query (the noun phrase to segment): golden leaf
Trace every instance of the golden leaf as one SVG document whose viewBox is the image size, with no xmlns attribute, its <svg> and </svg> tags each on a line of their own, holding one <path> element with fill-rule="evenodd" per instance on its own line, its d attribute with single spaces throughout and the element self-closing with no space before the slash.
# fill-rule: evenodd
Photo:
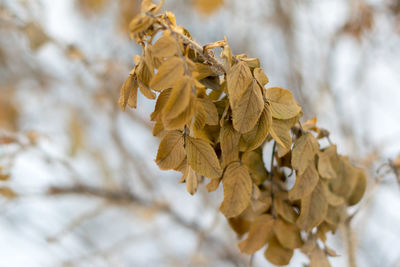
<svg viewBox="0 0 400 267">
<path fill-rule="evenodd" d="M 179 166 L 184 159 L 186 155 L 184 148 L 184 143 L 183 136 L 182 132 L 178 131 L 169 131 L 162 140 L 158 149 L 156 158 L 156 162 L 160 169 L 163 170 L 173 169 Z"/>
<path fill-rule="evenodd" d="M 216 179 L 211 179 L 209 183 L 206 186 L 206 188 L 208 192 L 213 192 L 218 189 L 220 183 L 222 179 L 220 178 Z"/>
<path fill-rule="evenodd" d="M 324 195 L 329 205 L 336 206 L 342 205 L 344 202 L 345 201 L 344 198 L 335 194 L 330 190 L 328 185 L 325 181 L 321 181 L 321 183 Z"/>
<path fill-rule="evenodd" d="M 328 210 L 326 214 L 325 221 L 331 225 L 336 226 L 340 224 L 345 215 L 343 212 L 343 206 L 334 207 L 329 205 L 328 208 Z"/>
<path fill-rule="evenodd" d="M 232 217 L 237 216 L 243 212 L 249 205 L 252 192 L 252 181 L 250 176 L 245 166 L 240 164 L 239 162 L 232 162 L 226 169 L 222 180 L 223 184 L 224 194 L 224 199 L 220 207 L 220 211 L 228 218 Z"/>
<path fill-rule="evenodd" d="M 260 66 L 260 62 L 258 58 L 250 58 L 244 57 L 240 59 L 242 61 L 246 63 L 249 67 L 249 68 L 253 70 L 253 69 L 261 67 Z"/>
<path fill-rule="evenodd" d="M 292 156 L 291 161 L 293 168 L 297 170 L 298 174 L 302 174 L 310 164 L 314 165 L 314 161 L 315 156 L 319 149 L 319 144 L 316 138 L 310 133 L 306 133 L 296 140 L 293 147 L 292 152 Z M 318 173 L 315 174 L 318 176 Z M 316 171 L 314 167 L 315 173 Z"/>
<path fill-rule="evenodd" d="M 367 181 L 365 172 L 361 169 L 358 169 L 358 173 L 357 180 L 356 184 L 352 192 L 347 201 L 348 205 L 352 206 L 353 205 L 357 204 L 361 199 L 364 194 L 366 189 Z"/>
<path fill-rule="evenodd" d="M 284 148 L 289 152 L 291 147 L 292 141 L 290 134 L 290 128 L 292 127 L 291 123 L 287 120 L 272 119 L 272 124 L 270 129 L 270 133 L 272 137 L 277 143 L 278 144 Z"/>
<path fill-rule="evenodd" d="M 152 135 L 157 137 L 162 138 L 164 137 L 165 131 L 164 127 L 161 121 L 157 121 L 154 126 L 152 131 Z"/>
<path fill-rule="evenodd" d="M 178 44 L 176 40 L 170 35 L 165 35 L 158 39 L 157 41 L 152 48 L 152 55 L 155 57 L 161 58 L 170 57 L 178 54 Z"/>
<path fill-rule="evenodd" d="M 357 184 L 357 180 L 359 173 L 359 169 L 355 167 L 349 162 L 348 158 L 342 157 L 344 156 L 340 156 L 334 167 L 337 174 L 337 178 L 330 180 L 331 189 L 334 193 L 347 199 L 350 197 L 355 188 Z"/>
<path fill-rule="evenodd" d="M 163 122 L 175 118 L 185 110 L 186 110 L 190 102 L 192 92 L 193 84 L 193 79 L 187 76 L 182 76 L 177 80 L 172 89 L 169 98 L 162 111 L 162 118 Z"/>
<path fill-rule="evenodd" d="M 254 254 L 258 250 L 264 246 L 273 235 L 273 230 L 274 220 L 272 216 L 268 214 L 258 216 L 255 221 L 250 224 L 249 233 L 246 239 L 242 240 L 238 245 L 239 248 L 242 253 L 250 254 Z"/>
<path fill-rule="evenodd" d="M 120 97 L 118 103 L 121 109 L 124 111 L 127 104 L 132 108 L 136 108 L 137 98 L 137 84 L 136 79 L 132 76 L 130 75 L 124 83 L 121 88 Z"/>
<path fill-rule="evenodd" d="M 166 130 L 172 130 L 176 129 L 181 130 L 183 129 L 185 125 L 189 125 L 193 117 L 195 111 L 195 107 L 193 103 L 192 97 L 187 108 L 180 114 L 176 117 L 171 119 L 165 119 L 163 122 Z"/>
<path fill-rule="evenodd" d="M 328 208 L 328 204 L 324 196 L 322 186 L 320 182 L 311 194 L 302 199 L 301 200 L 301 206 L 300 215 L 296 222 L 299 228 L 307 232 L 309 232 L 315 227 L 319 225 L 324 219 L 326 215 Z"/>
<path fill-rule="evenodd" d="M 154 19 L 150 17 L 143 14 L 137 14 L 132 20 L 129 25 L 129 30 L 131 34 L 136 34 L 140 32 L 146 31 L 153 23 Z"/>
<path fill-rule="evenodd" d="M 306 169 L 302 174 L 296 176 L 296 181 L 294 187 L 289 191 L 288 195 L 290 200 L 295 200 L 303 198 L 309 195 L 310 195 L 317 185 L 319 180 L 319 176 L 317 172 L 313 162 L 311 162 Z"/>
<path fill-rule="evenodd" d="M 240 145 L 240 150 L 243 151 L 253 150 L 261 146 L 267 137 L 272 123 L 272 118 L 269 105 L 266 102 L 264 105 L 264 109 L 260 116 L 259 120 L 253 129 L 246 133 L 241 136 Z"/>
<path fill-rule="evenodd" d="M 180 79 L 184 72 L 184 63 L 182 59 L 178 57 L 172 57 L 162 63 L 158 70 L 157 74 L 153 78 L 150 83 L 151 88 L 157 91 L 161 91 L 174 85 L 178 79 Z"/>
<path fill-rule="evenodd" d="M 242 162 L 247 168 L 249 172 L 254 183 L 258 185 L 262 184 L 268 177 L 268 174 L 265 168 L 264 163 L 262 157 L 262 150 L 260 149 L 258 150 L 249 151 L 244 153 L 243 153 L 241 158 Z"/>
<path fill-rule="evenodd" d="M 246 90 L 240 99 L 238 100 L 236 105 L 231 107 L 232 109 L 232 115 L 233 125 L 236 130 L 241 133 L 246 133 L 253 129 L 259 119 L 264 108 L 264 103 L 260 87 L 254 80 Z"/>
<path fill-rule="evenodd" d="M 235 107 L 251 83 L 253 78 L 250 70 L 248 66 L 244 62 L 240 61 L 240 62 L 236 64 L 228 71 L 227 76 L 227 88 L 229 95 L 229 99 L 231 107 Z"/>
<path fill-rule="evenodd" d="M 324 251 L 322 250 L 317 246 L 315 246 L 311 253 L 310 258 L 310 267 L 331 267 L 330 263 L 329 262 Z"/>
<path fill-rule="evenodd" d="M 239 153 L 238 146 L 239 142 L 240 134 L 235 130 L 230 122 L 225 122 L 223 126 L 220 131 L 220 144 L 222 152 L 222 167 L 226 166 L 230 163 L 239 159 Z"/>
<path fill-rule="evenodd" d="M 171 94 L 172 88 L 168 88 L 168 89 L 163 90 L 159 95 L 157 99 L 154 111 L 151 113 L 150 117 L 151 121 L 160 121 L 161 119 L 161 114 Z"/>
<path fill-rule="evenodd" d="M 146 53 L 145 54 L 144 59 L 140 60 L 140 62 L 138 66 L 136 72 L 138 85 L 141 92 L 146 98 L 151 99 L 155 99 L 156 97 L 155 93 L 151 91 L 150 87 L 149 89 L 149 84 L 153 76 L 153 65 L 152 60 L 148 57 L 151 57 L 148 49 L 146 49 Z"/>
<path fill-rule="evenodd" d="M 203 129 L 206 123 L 206 115 L 207 117 L 206 111 L 204 107 L 199 100 L 201 99 L 196 98 L 195 101 L 195 113 L 194 118 L 192 122 L 192 126 L 194 131 L 199 131 Z"/>
<path fill-rule="evenodd" d="M 301 108 L 295 101 L 292 94 L 289 90 L 277 87 L 273 87 L 266 90 L 266 99 L 270 102 L 271 106 L 272 116 L 278 119 L 289 119 L 294 117 L 300 113 Z"/>
<path fill-rule="evenodd" d="M 318 153 L 318 171 L 323 178 L 327 179 L 331 179 L 336 178 L 337 175 L 332 165 L 332 161 L 333 161 L 337 160 L 336 145 L 332 145 L 323 151 Z"/>
<path fill-rule="evenodd" d="M 264 254 L 265 258 L 270 262 L 273 264 L 278 265 L 288 265 L 293 255 L 293 250 L 286 248 L 283 247 L 279 242 L 275 236 L 273 236 L 270 240 L 268 244 L 268 246 Z"/>
<path fill-rule="evenodd" d="M 192 196 L 195 192 L 196 193 L 200 177 L 198 175 L 190 166 L 191 165 L 187 165 L 186 169 L 183 175 L 182 179 L 184 179 L 186 183 L 186 188 L 187 192 L 191 194 Z"/>
<path fill-rule="evenodd" d="M 275 221 L 274 227 L 274 231 L 275 235 L 279 242 L 282 246 L 289 249 L 293 249 L 301 247 L 303 243 L 301 239 L 300 232 L 296 225 L 292 223 L 287 222 L 279 218 Z"/>
<path fill-rule="evenodd" d="M 262 88 L 263 87 L 269 82 L 269 80 L 267 76 L 262 70 L 261 68 L 255 68 L 253 72 L 255 78 Z"/>
<path fill-rule="evenodd" d="M 219 161 L 216 155 L 214 150 L 209 143 L 201 139 L 195 138 L 189 137 L 191 136 L 186 136 L 186 150 L 187 154 L 188 162 L 193 169 L 198 173 L 203 176 L 211 178 L 219 178 L 222 174 L 222 170 L 220 166 Z"/>
<path fill-rule="evenodd" d="M 233 217 L 228 219 L 229 226 L 236 232 L 239 237 L 243 235 L 249 231 L 250 225 L 250 221 L 246 218 L 242 216 L 237 216 L 239 217 Z"/>
<path fill-rule="evenodd" d="M 199 103 L 204 109 L 206 113 L 206 119 L 205 123 L 209 125 L 218 125 L 219 120 L 218 111 L 215 105 L 210 99 L 206 98 L 198 98 L 197 100 Z"/>
<path fill-rule="evenodd" d="M 274 202 L 274 206 L 277 213 L 279 215 L 286 221 L 291 223 L 295 223 L 297 219 L 298 216 L 293 207 L 290 203 L 286 192 L 277 192 L 275 193 Z"/>
<path fill-rule="evenodd" d="M 196 68 L 196 72 L 197 72 L 195 77 L 197 80 L 201 80 L 209 76 L 213 76 L 214 74 L 214 73 L 211 69 L 209 65 L 202 63 L 196 62 L 195 64 Z"/>
</svg>

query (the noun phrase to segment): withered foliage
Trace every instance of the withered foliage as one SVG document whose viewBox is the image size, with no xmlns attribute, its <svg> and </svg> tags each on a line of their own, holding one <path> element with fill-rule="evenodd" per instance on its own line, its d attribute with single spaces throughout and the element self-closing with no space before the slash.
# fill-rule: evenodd
<svg viewBox="0 0 400 267">
<path fill-rule="evenodd" d="M 188 192 L 194 195 L 200 182 L 207 181 L 207 191 L 215 191 L 222 182 L 224 198 L 220 208 L 232 228 L 243 239 L 237 244 L 242 253 L 251 254 L 264 247 L 267 260 L 276 265 L 288 265 L 295 249 L 300 249 L 310 257 L 310 266 L 330 266 L 327 256 L 336 254 L 324 245 L 328 231 L 333 233 L 347 216 L 347 208 L 359 202 L 366 188 L 366 176 L 362 170 L 352 165 L 348 158 L 338 154 L 335 145 L 321 147 L 320 140 L 329 136 L 328 131 L 317 127 L 315 118 L 301 125 L 298 121 L 302 115 L 301 108 L 288 90 L 277 87 L 265 88 L 269 81 L 257 58 L 249 58 L 245 55 L 233 55 L 226 39 L 203 47 L 197 44 L 186 29 L 177 25 L 174 15 L 167 11 L 160 14 L 161 6 L 146 0 L 141 5 L 142 12 L 130 22 L 130 34 L 142 48 L 142 55 L 135 56 L 135 67 L 122 87 L 119 102 L 121 108 L 125 109 L 126 105 L 136 109 L 138 89 L 148 99 L 158 99 L 150 119 L 155 122 L 153 132 L 161 141 L 155 161 L 162 170 L 172 169 L 181 172 Z M 269 142 L 273 145 L 270 169 L 266 169 L 263 159 L 263 145 Z M 219 58 L 214 55 L 216 48 L 222 48 Z"/>
</svg>

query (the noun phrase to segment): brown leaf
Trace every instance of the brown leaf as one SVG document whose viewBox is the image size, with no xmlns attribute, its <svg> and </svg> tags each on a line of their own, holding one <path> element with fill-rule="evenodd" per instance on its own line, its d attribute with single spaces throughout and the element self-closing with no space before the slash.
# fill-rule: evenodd
<svg viewBox="0 0 400 267">
<path fill-rule="evenodd" d="M 249 205 L 252 192 L 252 181 L 246 167 L 238 162 L 232 162 L 226 169 L 222 180 L 223 184 L 224 194 L 224 199 L 220 207 L 220 211 L 228 218 L 232 217 L 237 216 L 243 212 Z"/>
<path fill-rule="evenodd" d="M 158 39 L 157 41 L 152 48 L 152 55 L 159 58 L 170 57 L 178 54 L 178 45 L 176 40 L 170 35 L 165 35 Z"/>
<path fill-rule="evenodd" d="M 127 79 L 122 86 L 118 103 L 120 107 L 124 112 L 125 110 L 126 106 L 128 103 L 130 107 L 135 108 L 136 108 L 137 96 L 137 85 L 138 87 L 136 80 L 133 76 L 130 75 Z"/>
<path fill-rule="evenodd" d="M 246 166 L 249 172 L 254 183 L 258 185 L 262 184 L 268 177 L 268 174 L 265 168 L 264 163 L 262 157 L 262 150 L 260 149 L 258 150 L 250 151 L 243 153 L 241 159 L 242 163 Z"/>
<path fill-rule="evenodd" d="M 286 153 L 285 152 L 282 156 L 288 152 L 290 151 L 291 143 L 292 145 L 292 140 L 290 134 L 290 129 L 292 126 L 291 122 L 289 120 L 285 120 L 273 119 L 272 121 L 272 125 L 270 131 L 270 133 L 272 137 L 277 143 L 278 144 L 284 148 Z"/>
<path fill-rule="evenodd" d="M 277 87 L 273 87 L 266 90 L 266 99 L 270 102 L 271 106 L 272 116 L 278 119 L 289 119 L 294 117 L 300 113 L 301 108 L 295 101 L 292 94 L 289 90 Z"/>
<path fill-rule="evenodd" d="M 279 218 L 276 221 L 273 229 L 276 237 L 281 245 L 286 248 L 291 249 L 293 249 L 301 247 L 303 243 L 301 239 L 300 232 L 296 225 L 292 223 L 287 222 Z"/>
<path fill-rule="evenodd" d="M 279 242 L 275 236 L 273 236 L 270 240 L 267 248 L 264 254 L 264 255 L 269 262 L 276 265 L 288 265 L 293 255 L 293 250 L 286 248 L 283 247 Z"/>
<path fill-rule="evenodd" d="M 239 159 L 239 147 L 238 149 L 240 134 L 235 130 L 230 122 L 225 122 L 220 132 L 220 144 L 222 152 L 222 166 L 226 166 L 230 163 Z"/>
<path fill-rule="evenodd" d="M 269 81 L 268 77 L 267 76 L 262 70 L 261 68 L 255 68 L 253 72 L 255 78 L 260 85 L 260 86 L 264 87 Z"/>
<path fill-rule="evenodd" d="M 301 199 L 301 206 L 300 215 L 296 222 L 299 228 L 307 232 L 309 232 L 315 227 L 319 225 L 324 219 L 326 215 L 328 208 L 328 204 L 324 196 L 322 186 L 320 182 L 311 194 Z"/>
<path fill-rule="evenodd" d="M 194 84 L 193 79 L 187 76 L 182 76 L 177 80 L 172 89 L 169 98 L 162 111 L 163 117 L 162 115 L 162 120 L 165 121 L 175 118 L 185 110 L 186 110 L 190 102 L 192 90 Z"/>
<path fill-rule="evenodd" d="M 303 174 L 299 175 L 296 176 L 296 181 L 294 187 L 290 190 L 288 195 L 290 200 L 294 200 L 303 198 L 309 195 L 310 195 L 317 185 L 319 180 L 319 176 L 317 172 L 313 162 L 311 162 L 306 169 Z"/>
<path fill-rule="evenodd" d="M 191 194 L 192 196 L 195 192 L 196 193 L 200 177 L 198 175 L 190 166 L 191 165 L 187 165 L 185 172 L 183 176 L 184 179 L 186 183 L 186 188 L 187 192 Z"/>
<path fill-rule="evenodd" d="M 168 88 L 168 89 L 163 90 L 159 95 L 156 102 L 155 108 L 153 112 L 150 116 L 151 121 L 160 121 L 161 119 L 161 114 L 171 94 L 172 88 Z"/>
<path fill-rule="evenodd" d="M 242 253 L 250 254 L 254 254 L 258 250 L 264 246 L 273 235 L 273 230 L 274 220 L 272 216 L 268 214 L 264 214 L 259 216 L 255 221 L 250 224 L 249 233 L 246 239 L 242 240 L 238 245 L 239 248 Z"/>
<path fill-rule="evenodd" d="M 151 88 L 157 91 L 161 91 L 174 85 L 178 79 L 180 79 L 184 72 L 184 63 L 182 59 L 178 57 L 172 57 L 162 63 L 158 70 L 157 74 L 153 78 L 150 83 Z"/>
<path fill-rule="evenodd" d="M 336 145 L 332 145 L 323 151 L 318 153 L 318 171 L 323 178 L 328 179 L 332 179 L 336 178 L 337 175 L 335 170 L 332 165 L 332 161 L 336 161 L 337 159 Z"/>
<path fill-rule="evenodd" d="M 272 118 L 269 105 L 265 102 L 263 112 L 262 112 L 258 122 L 252 130 L 242 135 L 241 139 L 240 148 L 241 151 L 253 150 L 262 145 L 266 138 L 267 138 L 272 122 Z"/>
<path fill-rule="evenodd" d="M 324 251 L 322 250 L 317 246 L 316 246 L 311 253 L 310 258 L 310 267 L 331 267 L 331 266 L 328 260 Z"/>
<path fill-rule="evenodd" d="M 243 94 L 241 98 L 236 102 L 236 105 L 231 106 L 232 110 L 232 115 L 233 125 L 236 130 L 241 133 L 246 133 L 253 129 L 261 115 L 264 108 L 264 103 L 260 87 L 254 80 Z"/>
<path fill-rule="evenodd" d="M 209 143 L 203 140 L 197 138 L 193 138 L 189 136 L 186 136 L 186 150 L 187 154 L 188 162 L 193 169 L 194 170 L 201 175 L 211 178 L 219 178 L 222 174 L 222 170 L 220 166 L 219 161 L 216 155 L 214 150 Z"/>
<path fill-rule="evenodd" d="M 163 121 L 165 129 L 170 130 L 178 129 L 181 130 L 185 127 L 184 126 L 189 124 L 193 117 L 195 110 L 195 106 L 193 102 L 193 97 L 191 97 L 188 105 L 186 109 L 177 116 L 173 118 L 169 118 L 163 117 Z"/>
<path fill-rule="evenodd" d="M 241 61 L 236 64 L 228 71 L 227 76 L 227 87 L 229 95 L 229 99 L 231 107 L 235 107 L 251 83 L 252 81 L 252 75 L 250 70 L 246 63 Z"/>
<path fill-rule="evenodd" d="M 298 174 L 302 174 L 310 164 L 314 165 L 314 161 L 315 156 L 319 149 L 319 144 L 316 138 L 310 133 L 306 133 L 299 138 L 295 141 L 294 146 L 292 150 L 292 156 L 291 160 L 293 168 L 297 170 Z M 313 169 L 316 172 L 315 168 Z M 318 176 L 318 173 L 315 174 Z"/>
<path fill-rule="evenodd" d="M 186 155 L 184 148 L 184 143 L 183 136 L 182 132 L 178 131 L 169 131 L 162 140 L 158 149 L 156 160 L 157 164 L 161 170 L 166 170 L 173 169 L 179 166 L 184 159 Z"/>
<path fill-rule="evenodd" d="M 348 205 L 352 206 L 353 205 L 357 204 L 360 201 L 364 194 L 366 189 L 367 183 L 366 175 L 364 171 L 360 169 L 358 169 L 358 173 L 357 180 L 356 184 L 352 192 L 347 201 Z"/>
<path fill-rule="evenodd" d="M 209 183 L 206 186 L 206 188 L 208 192 L 213 192 L 218 189 L 220 183 L 222 179 L 220 178 L 216 179 L 211 179 Z"/>
<path fill-rule="evenodd" d="M 204 109 L 206 113 L 206 119 L 205 123 L 209 125 L 218 125 L 219 120 L 218 111 L 215 105 L 210 99 L 206 98 L 198 98 L 197 100 Z"/>
</svg>

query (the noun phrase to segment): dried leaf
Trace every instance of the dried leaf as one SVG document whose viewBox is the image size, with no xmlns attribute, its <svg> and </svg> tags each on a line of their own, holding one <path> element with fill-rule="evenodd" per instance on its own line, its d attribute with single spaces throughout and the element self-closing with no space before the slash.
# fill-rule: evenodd
<svg viewBox="0 0 400 267">
<path fill-rule="evenodd" d="M 155 57 L 162 58 L 174 56 L 178 54 L 178 45 L 176 40 L 170 35 L 165 35 L 158 39 L 157 41 L 152 48 L 152 55 Z"/>
<path fill-rule="evenodd" d="M 250 70 L 246 63 L 241 61 L 236 64 L 228 71 L 227 76 L 227 87 L 229 95 L 230 106 L 235 107 L 251 83 L 253 78 Z"/>
<path fill-rule="evenodd" d="M 269 105 L 265 102 L 263 112 L 262 112 L 258 122 L 252 130 L 242 135 L 241 139 L 240 148 L 241 151 L 253 150 L 262 145 L 266 138 L 267 138 L 272 122 L 272 118 Z"/>
<path fill-rule="evenodd" d="M 127 79 L 122 86 L 118 103 L 120 107 L 124 112 L 125 110 L 126 106 L 128 103 L 130 107 L 135 108 L 136 108 L 137 96 L 137 85 L 138 87 L 136 80 L 133 76 L 130 75 Z"/>
<path fill-rule="evenodd" d="M 162 111 L 162 119 L 164 122 L 171 119 L 175 118 L 185 110 L 187 109 L 191 99 L 192 89 L 194 84 L 193 79 L 187 76 L 182 76 L 177 80 L 172 89 L 169 98 Z"/>
<path fill-rule="evenodd" d="M 215 105 L 210 99 L 206 98 L 198 98 L 197 100 L 206 112 L 206 119 L 205 123 L 209 125 L 218 125 L 219 119 L 218 113 L 217 109 Z"/>
<path fill-rule="evenodd" d="M 347 202 L 350 206 L 357 204 L 360 201 L 364 194 L 366 189 L 367 184 L 367 180 L 366 175 L 364 171 L 360 169 L 357 170 L 359 170 L 358 172 L 357 181 L 352 193 L 351 194 L 348 199 Z"/>
<path fill-rule="evenodd" d="M 208 192 L 213 192 L 218 189 L 220 183 L 222 179 L 220 178 L 216 179 L 211 179 L 209 183 L 206 186 L 206 188 Z"/>
<path fill-rule="evenodd" d="M 159 147 L 157 154 L 156 161 L 157 164 L 161 170 L 166 170 L 173 169 L 179 166 L 184 159 L 186 155 L 184 148 L 184 143 L 183 136 L 182 132 L 178 131 L 169 131 L 162 140 Z"/>
<path fill-rule="evenodd" d="M 328 260 L 324 251 L 322 250 L 317 246 L 316 246 L 311 253 L 310 258 L 310 267 L 331 267 L 331 266 Z"/>
<path fill-rule="evenodd" d="M 246 133 L 253 129 L 259 119 L 264 108 L 264 103 L 260 87 L 254 80 L 246 90 L 240 99 L 238 100 L 236 105 L 231 107 L 232 109 L 232 115 L 233 125 L 236 130 L 241 133 Z"/>
<path fill-rule="evenodd" d="M 261 184 L 268 178 L 268 174 L 266 169 L 265 168 L 264 163 L 262 157 L 262 151 L 260 150 L 256 150 L 252 151 L 249 151 L 242 154 L 241 160 L 242 162 L 247 168 L 253 181 L 256 185 L 260 185 Z"/>
<path fill-rule="evenodd" d="M 239 149 L 238 149 L 240 134 L 235 130 L 230 122 L 225 122 L 220 132 L 220 144 L 222 152 L 222 167 L 226 166 L 230 163 L 239 159 Z"/>
<path fill-rule="evenodd" d="M 291 160 L 293 168 L 297 170 L 298 174 L 302 174 L 311 163 L 313 166 L 315 156 L 319 149 L 319 144 L 316 138 L 310 133 L 306 133 L 297 139 L 292 150 L 292 156 Z M 316 174 L 318 177 L 318 174 L 315 169 Z"/>
<path fill-rule="evenodd" d="M 328 208 L 328 204 L 324 196 L 322 186 L 320 182 L 311 194 L 302 199 L 301 200 L 301 206 L 300 215 L 296 223 L 300 229 L 305 230 L 303 231 L 309 232 L 315 227 L 319 225 L 324 219 L 326 215 Z"/>
<path fill-rule="evenodd" d="M 214 150 L 209 143 L 203 140 L 197 138 L 193 138 L 189 136 L 186 136 L 186 150 L 187 154 L 188 162 L 193 169 L 194 170 L 201 175 L 211 178 L 219 178 L 222 174 L 222 170 L 220 166 L 219 161 L 216 155 Z"/>
<path fill-rule="evenodd" d="M 188 165 L 183 176 L 183 177 L 185 180 L 186 184 L 186 188 L 187 192 L 191 194 L 192 196 L 195 192 L 196 193 L 199 181 L 199 177 L 200 178 L 194 170 Z"/>
<path fill-rule="evenodd" d="M 290 200 L 302 199 L 303 198 L 309 195 L 310 195 L 317 185 L 319 181 L 319 177 L 318 172 L 317 172 L 313 162 L 311 162 L 306 169 L 303 174 L 301 174 L 296 176 L 296 181 L 294 187 L 289 191 L 288 195 Z"/>
<path fill-rule="evenodd" d="M 150 116 L 151 121 L 157 121 L 161 120 L 161 116 L 160 116 L 165 106 L 169 99 L 171 94 L 172 88 L 167 88 L 169 89 L 164 90 L 160 93 L 156 102 L 155 108 L 153 112 Z"/>
<path fill-rule="evenodd" d="M 318 153 L 318 171 L 323 178 L 328 179 L 332 179 L 336 178 L 337 175 L 335 170 L 332 165 L 332 161 L 338 160 L 337 159 L 336 145 L 332 145 L 323 151 Z"/>
<path fill-rule="evenodd" d="M 157 91 L 161 91 L 174 85 L 178 79 L 180 79 L 184 72 L 184 63 L 182 59 L 178 57 L 172 57 L 162 63 L 158 70 L 157 74 L 153 78 L 150 83 L 151 88 Z"/>
<path fill-rule="evenodd" d="M 289 119 L 294 117 L 300 113 L 301 108 L 295 101 L 292 94 L 289 90 L 277 87 L 273 87 L 266 90 L 266 99 L 270 102 L 271 106 L 272 116 L 277 119 Z"/>
<path fill-rule="evenodd" d="M 278 265 L 288 265 L 293 255 L 293 250 L 286 248 L 283 247 L 279 242 L 275 236 L 273 236 L 270 240 L 267 248 L 264 254 L 267 260 L 273 264 Z"/>
<path fill-rule="evenodd" d="M 193 117 L 195 111 L 195 107 L 193 103 L 194 102 L 192 96 L 188 105 L 186 109 L 177 116 L 173 118 L 168 118 L 164 117 L 163 120 L 164 125 L 165 129 L 170 130 L 178 129 L 181 130 L 185 127 L 184 126 L 189 124 Z"/>
<path fill-rule="evenodd" d="M 224 199 L 220 207 L 220 211 L 228 218 L 232 217 L 237 216 L 243 212 L 249 205 L 252 192 L 252 181 L 246 167 L 238 162 L 232 162 L 226 169 L 222 180 L 223 184 L 224 194 Z"/>
<path fill-rule="evenodd" d="M 255 78 L 260 85 L 260 86 L 264 87 L 269 81 L 268 77 L 267 76 L 262 70 L 261 68 L 255 68 L 253 72 Z"/>
<path fill-rule="evenodd" d="M 286 248 L 291 249 L 295 249 L 300 247 L 304 244 L 303 243 L 301 239 L 300 232 L 296 225 L 297 224 L 290 223 L 278 218 L 276 221 L 273 229 L 276 237 L 281 245 Z"/>
<path fill-rule="evenodd" d="M 258 250 L 264 246 L 273 235 L 273 230 L 274 220 L 272 216 L 268 214 L 265 214 L 258 217 L 255 221 L 250 224 L 249 233 L 246 239 L 242 240 L 238 245 L 239 248 L 242 253 L 250 254 L 254 254 Z"/>
</svg>

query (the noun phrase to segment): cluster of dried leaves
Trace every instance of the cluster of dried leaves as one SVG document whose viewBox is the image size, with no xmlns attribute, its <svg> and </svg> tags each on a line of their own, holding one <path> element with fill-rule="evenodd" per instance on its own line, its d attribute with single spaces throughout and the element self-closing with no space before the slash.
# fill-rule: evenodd
<svg viewBox="0 0 400 267">
<path fill-rule="evenodd" d="M 319 139 L 326 138 L 329 134 L 326 130 L 318 128 L 314 119 L 300 126 L 299 119 L 302 115 L 301 108 L 295 101 L 290 91 L 276 87 L 264 89 L 269 80 L 260 67 L 259 59 L 233 54 L 226 40 L 200 47 L 186 29 L 177 25 L 174 15 L 167 11 L 159 14 L 161 6 L 146 0 L 142 3 L 142 12 L 133 19 L 130 25 L 131 36 L 142 46 L 142 56 L 134 56 L 135 66 L 122 88 L 119 103 L 123 110 L 127 106 L 136 108 L 138 88 L 147 99 L 158 99 L 150 119 L 155 122 L 153 134 L 162 139 L 155 160 L 162 171 L 171 169 L 182 172 L 183 176 L 180 182 L 185 182 L 188 193 L 194 194 L 200 182 L 208 180 L 207 191 L 215 191 L 222 182 L 224 197 L 220 210 L 226 217 L 233 230 L 240 236 L 245 236 L 238 245 L 242 253 L 252 254 L 266 245 L 265 256 L 272 264 L 285 265 L 289 263 L 295 249 L 299 248 L 310 257 L 310 266 L 330 266 L 327 256 L 336 254 L 324 245 L 327 232 L 335 232 L 338 226 L 347 216 L 347 207 L 356 204 L 364 194 L 366 183 L 365 173 L 350 163 L 349 159 L 338 154 L 335 145 L 320 148 Z M 263 143 L 273 142 L 270 171 L 265 168 L 262 151 Z M 220 58 L 214 56 L 215 48 L 222 48 Z"/>
</svg>

